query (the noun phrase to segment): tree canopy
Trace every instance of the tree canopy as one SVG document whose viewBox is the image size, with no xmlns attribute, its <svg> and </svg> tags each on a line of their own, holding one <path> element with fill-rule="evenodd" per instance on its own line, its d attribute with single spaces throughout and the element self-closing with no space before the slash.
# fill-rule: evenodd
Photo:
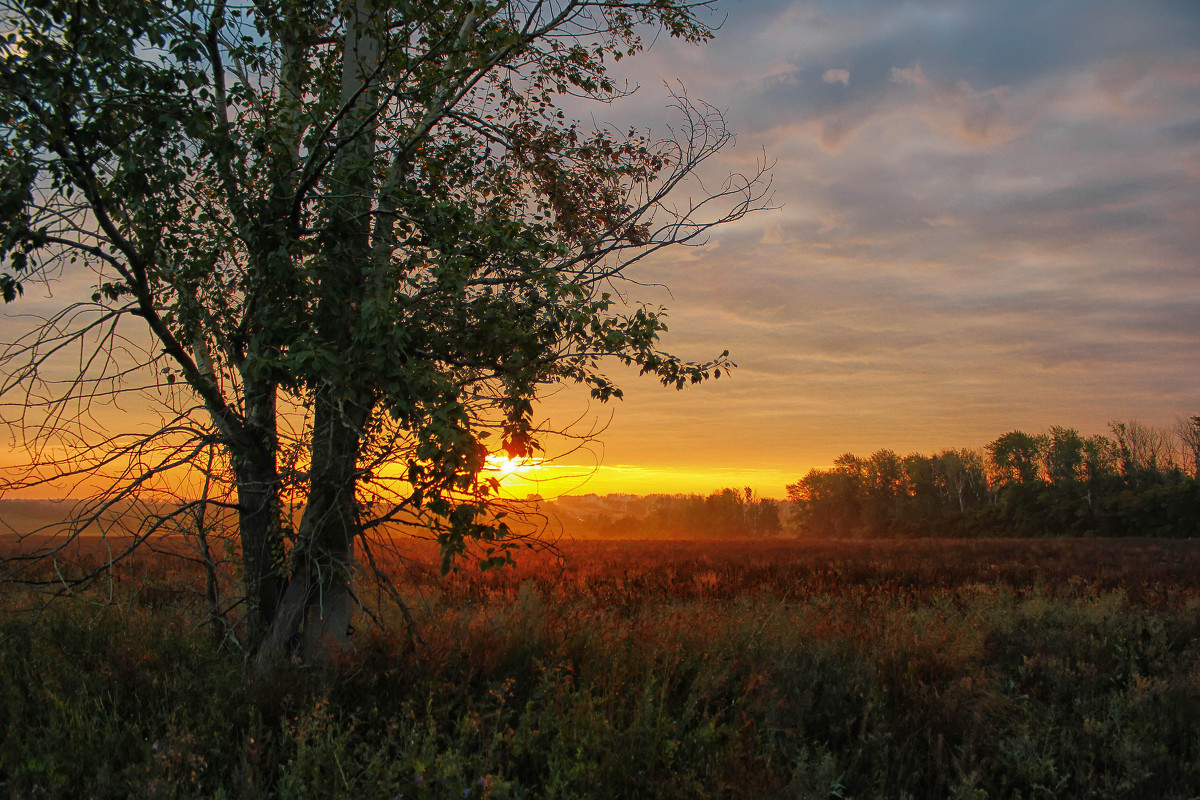
<svg viewBox="0 0 1200 800">
<path fill-rule="evenodd" d="M 1190 537 L 1200 531 L 1200 480 L 1194 452 L 1196 417 L 1180 420 L 1173 431 L 1130 421 L 1111 421 L 1111 436 L 1082 436 L 1076 429 L 1053 425 L 1046 433 L 1006 432 L 980 450 L 964 449 L 946 450 L 930 455 L 913 453 L 901 458 L 888 449 L 864 459 L 848 453 L 837 458 L 832 469 L 813 469 L 787 489 L 796 529 L 807 536 L 1089 535 Z"/>
<path fill-rule="evenodd" d="M 6 488 L 26 488 L 85 474 L 110 473 L 114 486 L 85 508 L 72 532 L 102 521 L 105 511 L 146 492 L 183 491 L 187 514 L 215 500 L 237 511 L 251 647 L 271 656 L 304 642 L 310 655 L 341 641 L 350 611 L 356 543 L 373 523 L 402 519 L 433 527 L 448 562 L 473 540 L 498 541 L 486 557 L 503 560 L 504 521 L 489 512 L 498 487 L 484 469 L 489 452 L 525 455 L 541 445 L 532 405 L 542 387 L 578 382 L 601 402 L 621 395 L 602 364 L 616 360 L 679 389 L 729 369 L 727 353 L 705 362 L 686 362 L 660 349 L 664 312 L 620 296 L 614 286 L 626 268 L 665 247 L 700 243 L 707 231 L 762 206 L 768 185 L 763 164 L 708 191 L 692 180 L 703 163 L 732 140 L 717 110 L 675 91 L 676 126 L 665 140 L 634 129 L 581 124 L 570 110 L 618 100 L 629 91 L 608 77 L 608 63 L 637 54 L 651 30 L 699 43 L 711 36 L 703 2 L 484 2 L 144 0 L 10 0 L 4 4 L 0 81 L 1 294 L 12 303 L 34 282 L 58 283 L 67 299 L 4 351 L 4 419 L 29 457 L 25 470 L 4 477 Z M 132 393 L 151 397 L 161 410 L 153 430 L 113 431 L 98 409 Z M 151 517 L 134 544 L 161 528 L 168 514 Z M 90 293 L 69 296 L 84 281 Z"/>
</svg>

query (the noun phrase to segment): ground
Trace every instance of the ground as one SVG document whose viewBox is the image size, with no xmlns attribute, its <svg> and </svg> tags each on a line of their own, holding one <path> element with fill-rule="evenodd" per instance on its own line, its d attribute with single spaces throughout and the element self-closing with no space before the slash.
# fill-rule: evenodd
<svg viewBox="0 0 1200 800">
<path fill-rule="evenodd" d="M 406 540 L 385 560 L 418 625 L 411 640 L 397 613 L 379 605 L 379 626 L 363 619 L 347 660 L 320 674 L 295 665 L 265 680 L 249 671 L 235 646 L 214 647 L 197 574 L 164 555 L 131 562 L 84 598 L 32 615 L 30 594 L 10 589 L 0 648 L 0 789 L 15 797 L 480 797 L 881 797 L 1190 797 L 1200 780 L 1200 541 L 1035 540 L 562 542 L 556 550 L 521 553 L 514 569 L 439 575 L 430 545 Z M 374 608 L 378 597 L 364 581 L 362 599 Z"/>
</svg>

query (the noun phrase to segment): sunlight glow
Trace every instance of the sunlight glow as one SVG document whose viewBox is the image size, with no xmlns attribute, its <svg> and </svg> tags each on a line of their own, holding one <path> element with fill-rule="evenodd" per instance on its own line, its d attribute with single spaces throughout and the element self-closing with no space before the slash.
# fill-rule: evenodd
<svg viewBox="0 0 1200 800">
<path fill-rule="evenodd" d="M 534 471 L 541 469 L 542 459 L 524 457 L 512 458 L 497 454 L 486 456 L 485 471 L 489 473 L 503 484 L 505 480 L 513 476 L 525 476 Z"/>
<path fill-rule="evenodd" d="M 792 471 L 767 469 L 656 467 L 636 465 L 582 465 L 536 459 L 532 462 L 511 464 L 503 457 L 489 457 L 488 469 L 497 471 L 489 473 L 500 481 L 504 496 L 516 499 L 535 496 L 549 500 L 563 495 L 606 494 L 706 494 L 726 488 L 750 487 L 762 497 L 778 498 L 783 496 L 783 486 L 796 479 Z"/>
</svg>

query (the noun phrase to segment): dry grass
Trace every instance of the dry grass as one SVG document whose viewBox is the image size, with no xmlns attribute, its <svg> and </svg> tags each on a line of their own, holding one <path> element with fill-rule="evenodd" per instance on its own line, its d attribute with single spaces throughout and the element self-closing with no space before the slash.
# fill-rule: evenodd
<svg viewBox="0 0 1200 800">
<path fill-rule="evenodd" d="M 110 591 L 114 605 L 69 604 L 35 617 L 10 614 L 0 635 L 0 790 L 12 796 L 77 797 L 616 798 L 1191 797 L 1200 779 L 1200 542 L 1131 540 L 580 542 L 522 555 L 515 569 L 438 575 L 436 551 L 426 542 L 402 540 L 384 560 L 417 617 L 424 643 L 414 649 L 381 604 L 385 627 L 360 629 L 352 658 L 324 676 L 293 668 L 265 681 L 249 678 L 238 653 L 214 650 L 205 633 L 199 575 L 168 552 L 138 554 L 87 599 Z M 78 551 L 81 567 L 96 563 L 104 549 Z"/>
</svg>

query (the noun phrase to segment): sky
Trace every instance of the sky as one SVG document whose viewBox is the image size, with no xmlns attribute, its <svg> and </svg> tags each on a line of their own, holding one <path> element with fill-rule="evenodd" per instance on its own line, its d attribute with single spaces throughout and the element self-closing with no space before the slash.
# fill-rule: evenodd
<svg viewBox="0 0 1200 800">
<path fill-rule="evenodd" d="M 606 406 L 585 401 L 580 390 L 563 390 L 540 407 L 551 425 L 585 433 L 603 427 L 594 442 L 556 460 L 519 492 L 710 491 L 723 486 L 750 486 L 765 496 L 783 497 L 786 484 L 848 452 L 930 452 L 949 447 L 980 447 L 1011 429 L 1038 433 L 1055 424 L 1101 434 L 1117 419 L 1163 426 L 1200 411 L 1200 3 L 1081 0 L 801 2 L 724 2 L 715 11 L 721 25 L 713 42 L 697 47 L 661 38 L 617 73 L 640 87 L 631 99 L 597 113 L 608 123 L 634 123 L 662 133 L 672 121 L 664 82 L 682 81 L 689 96 L 721 108 L 738 141 L 707 167 L 706 177 L 750 169 L 763 154 L 773 162 L 773 207 L 715 233 L 704 247 L 658 257 L 635 277 L 670 289 L 630 287 L 631 296 L 669 308 L 666 350 L 697 361 L 729 349 L 738 367 L 730 377 L 677 392 L 617 371 L 626 399 Z M 571 481 L 532 482 L 564 472 Z"/>
<path fill-rule="evenodd" d="M 731 376 L 678 392 L 614 368 L 626 398 L 606 405 L 588 401 L 585 388 L 564 386 L 538 406 L 539 418 L 576 438 L 546 438 L 548 462 L 539 470 L 504 471 L 513 494 L 699 492 L 747 485 L 766 497 L 783 497 L 787 484 L 849 452 L 864 456 L 884 447 L 902 454 L 984 445 L 1009 430 L 1041 431 L 1060 424 L 1094 435 L 1118 418 L 1165 426 L 1200 409 L 1200 4 L 1193 0 L 1009 0 L 1005 2 L 854 0 L 839 2 L 719 2 L 709 20 L 720 25 L 714 41 L 698 46 L 659 37 L 645 53 L 613 65 L 615 76 L 640 88 L 614 106 L 587 110 L 599 121 L 664 134 L 677 119 L 668 107 L 668 84 L 720 109 L 738 139 L 704 167 L 709 185 L 764 158 L 773 163 L 771 207 L 715 232 L 703 246 L 661 254 L 633 270 L 627 296 L 669 308 L 665 349 L 689 360 L 708 360 L 727 348 L 738 366 Z"/>
</svg>

